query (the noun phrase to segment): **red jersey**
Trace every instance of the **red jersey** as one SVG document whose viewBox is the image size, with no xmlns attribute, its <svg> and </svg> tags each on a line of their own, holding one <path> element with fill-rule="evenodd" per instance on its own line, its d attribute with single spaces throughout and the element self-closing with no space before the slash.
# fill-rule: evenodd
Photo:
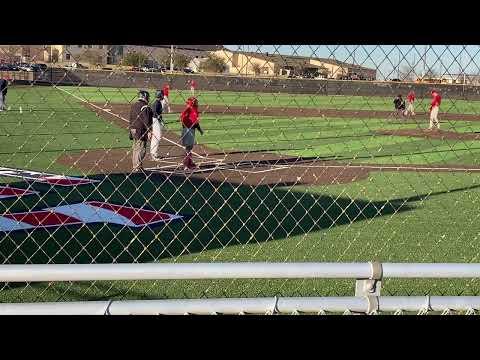
<svg viewBox="0 0 480 360">
<path fill-rule="evenodd" d="M 191 80 L 191 87 L 194 88 L 196 87 L 196 84 L 194 80 Z"/>
<path fill-rule="evenodd" d="M 433 92 L 435 93 L 432 93 L 432 98 L 431 107 L 440 106 L 441 102 L 441 96 L 437 92 Z"/>
<path fill-rule="evenodd" d="M 169 95 L 169 85 L 164 85 L 163 90 L 164 96 L 168 97 Z"/>
<path fill-rule="evenodd" d="M 199 123 L 199 119 L 198 104 L 194 98 L 189 98 L 187 101 L 187 106 L 184 111 L 182 111 L 180 118 L 180 119 L 182 123 L 185 127 L 190 128 L 194 127 L 195 125 Z"/>
<path fill-rule="evenodd" d="M 415 100 L 415 94 L 412 90 L 407 96 L 407 99 L 409 103 L 413 103 Z"/>
</svg>

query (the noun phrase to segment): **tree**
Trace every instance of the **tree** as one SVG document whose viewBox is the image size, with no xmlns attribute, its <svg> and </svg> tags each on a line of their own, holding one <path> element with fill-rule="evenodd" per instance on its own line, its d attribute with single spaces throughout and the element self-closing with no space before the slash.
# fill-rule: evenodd
<svg viewBox="0 0 480 360">
<path fill-rule="evenodd" d="M 426 78 L 435 78 L 439 76 L 440 75 L 438 71 L 436 69 L 432 68 L 428 68 L 424 76 Z"/>
<path fill-rule="evenodd" d="M 183 54 L 173 52 L 173 64 L 174 68 L 182 69 L 188 66 L 189 63 L 191 59 L 185 55 Z M 167 53 L 160 57 L 159 62 L 168 69 L 170 68 L 170 53 Z"/>
<path fill-rule="evenodd" d="M 226 71 L 227 70 L 227 66 L 224 60 L 221 58 L 213 54 L 209 54 L 206 60 L 203 61 L 200 65 L 200 69 L 201 71 L 218 73 L 222 73 Z"/>
<path fill-rule="evenodd" d="M 261 72 L 261 65 L 258 63 L 252 63 L 251 66 L 251 68 L 255 75 L 259 75 Z"/>
<path fill-rule="evenodd" d="M 11 45 L 0 48 L 0 57 L 4 59 L 6 61 L 10 63 L 15 63 L 13 62 L 19 61 L 22 54 L 22 47 L 20 46 Z"/>
<path fill-rule="evenodd" d="M 98 51 L 90 49 L 86 49 L 80 56 L 79 54 L 78 60 L 84 62 L 86 62 L 90 64 L 103 64 L 104 60 L 102 54 Z"/>
<path fill-rule="evenodd" d="M 189 59 L 186 55 L 180 54 L 175 54 L 173 55 L 173 59 L 174 67 L 177 68 L 182 69 L 188 66 L 188 65 L 190 61 L 190 57 Z"/>
<path fill-rule="evenodd" d="M 403 66 L 402 66 L 399 74 L 400 78 L 400 80 L 413 81 L 417 78 L 417 74 L 416 71 L 415 66 L 409 65 L 405 65 Z"/>
<path fill-rule="evenodd" d="M 124 57 L 123 61 L 123 65 L 141 67 L 147 59 L 147 57 L 145 54 L 137 52 L 128 52 Z"/>
</svg>

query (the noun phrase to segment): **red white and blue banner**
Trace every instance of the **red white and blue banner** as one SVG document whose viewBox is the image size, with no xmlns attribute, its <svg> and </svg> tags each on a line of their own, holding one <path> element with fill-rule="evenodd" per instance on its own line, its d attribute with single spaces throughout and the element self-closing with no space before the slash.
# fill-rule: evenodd
<svg viewBox="0 0 480 360">
<path fill-rule="evenodd" d="M 19 169 L 12 168 L 0 167 L 0 176 L 21 178 L 25 180 L 30 181 L 45 183 L 52 185 L 60 186 L 64 186 L 68 187 L 99 182 L 99 180 L 78 177 L 74 177 L 34 171 Z"/>
<path fill-rule="evenodd" d="M 5 213 L 0 216 L 0 231 L 4 232 L 11 231 L 64 226 L 95 223 L 104 223 L 121 225 L 131 227 L 140 227 L 167 222 L 184 218 L 184 216 L 149 210 L 95 201 L 72 204 L 33 211 L 16 213 Z"/>
<path fill-rule="evenodd" d="M 0 186 L 0 199 L 17 198 L 24 196 L 38 194 L 38 192 L 19 188 L 8 186 Z"/>
</svg>

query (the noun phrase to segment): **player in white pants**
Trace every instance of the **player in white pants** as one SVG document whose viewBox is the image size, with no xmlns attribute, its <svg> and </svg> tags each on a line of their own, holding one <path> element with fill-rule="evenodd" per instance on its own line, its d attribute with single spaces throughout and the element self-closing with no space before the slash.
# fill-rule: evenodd
<svg viewBox="0 0 480 360">
<path fill-rule="evenodd" d="M 435 126 L 435 128 L 440 129 L 440 124 L 438 120 L 439 106 L 433 106 L 430 111 L 430 121 L 429 130 L 432 130 Z"/>
<path fill-rule="evenodd" d="M 164 99 L 163 92 L 162 90 L 157 91 L 156 99 L 152 106 L 153 114 L 152 129 L 152 133 L 150 147 L 150 153 L 152 160 L 156 161 L 160 161 L 162 158 L 159 153 L 159 146 L 165 129 L 162 116 L 163 108 L 162 104 Z"/>
<path fill-rule="evenodd" d="M 169 92 L 170 88 L 168 84 L 165 84 L 163 88 L 163 102 L 162 104 L 163 108 L 163 112 L 168 113 L 172 112 L 171 111 L 169 103 Z"/>
<path fill-rule="evenodd" d="M 429 130 L 433 130 L 433 128 L 440 129 L 440 124 L 438 120 L 439 107 L 441 103 L 441 97 L 439 93 L 435 90 L 431 91 L 432 99 L 430 110 L 430 123 Z"/>
</svg>

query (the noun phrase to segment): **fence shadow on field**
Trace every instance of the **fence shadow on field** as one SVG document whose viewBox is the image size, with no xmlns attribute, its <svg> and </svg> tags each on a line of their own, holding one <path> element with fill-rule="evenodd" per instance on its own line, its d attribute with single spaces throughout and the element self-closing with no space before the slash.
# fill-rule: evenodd
<svg viewBox="0 0 480 360">
<path fill-rule="evenodd" d="M 147 178 L 138 174 L 126 182 L 124 173 L 107 176 L 98 186 L 80 187 L 77 192 L 61 188 L 53 199 L 42 199 L 43 203 L 49 206 L 94 199 L 140 207 L 147 201 L 148 207 L 193 216 L 186 222 L 173 222 L 167 225 L 134 229 L 114 225 L 94 224 L 22 232 L 1 233 L 0 248 L 0 262 L 13 264 L 34 263 L 104 263 L 151 262 L 209 250 L 227 248 L 234 245 L 258 244 L 313 232 L 412 210 L 417 206 L 413 203 L 444 194 L 463 191 L 480 187 L 477 185 L 383 201 L 371 201 L 330 196 L 269 186 L 236 186 L 198 178 L 185 182 L 185 178 L 168 179 L 160 175 Z M 115 297 L 150 298 L 145 289 L 118 284 L 90 283 L 76 283 L 58 292 L 59 298 L 99 300 Z M 3 291 L 25 287 L 25 283 L 10 283 Z M 47 284 L 32 284 L 41 293 Z"/>
<path fill-rule="evenodd" d="M 125 174 L 114 174 L 105 177 L 99 185 L 80 187 L 75 191 L 68 189 L 59 189 L 49 198 L 31 199 L 32 204 L 43 204 L 49 206 L 93 200 L 107 201 L 113 203 L 155 209 L 192 216 L 185 221 L 178 221 L 166 224 L 141 228 L 132 228 L 103 224 L 78 225 L 55 228 L 2 233 L 0 263 L 73 263 L 150 262 L 210 250 L 226 248 L 233 245 L 256 244 L 329 229 L 335 227 L 412 210 L 416 206 L 411 203 L 444 193 L 467 190 L 478 186 L 462 188 L 392 200 L 370 201 L 345 197 L 334 197 L 311 192 L 304 192 L 269 186 L 241 186 L 195 178 L 186 179 L 178 176 L 173 179 L 160 175 L 151 176 L 147 178 L 142 175 L 132 176 L 125 182 Z"/>
</svg>

